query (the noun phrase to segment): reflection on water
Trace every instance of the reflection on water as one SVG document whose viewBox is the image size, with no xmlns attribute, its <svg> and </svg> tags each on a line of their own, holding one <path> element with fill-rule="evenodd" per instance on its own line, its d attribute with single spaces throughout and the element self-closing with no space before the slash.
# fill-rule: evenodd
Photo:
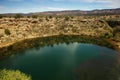
<svg viewBox="0 0 120 80">
<path fill-rule="evenodd" d="M 53 44 L 52 46 L 36 47 L 22 51 L 18 52 L 19 54 L 14 55 L 16 54 L 10 56 L 10 57 L 0 61 L 0 68 L 17 69 L 21 70 L 23 72 L 31 75 L 33 79 L 34 80 L 119 80 L 120 70 L 117 59 L 117 52 L 113 50 L 95 45 L 89 44 L 85 44 L 74 42 L 74 43 L 65 44 L 67 43 L 58 44 Z"/>
<path fill-rule="evenodd" d="M 103 39 L 94 37 L 86 36 L 68 35 L 60 35 L 58 36 L 53 36 L 38 38 L 27 39 L 22 41 L 20 41 L 16 43 L 14 43 L 14 44 L 7 47 L 0 48 L 0 60 L 5 57 L 7 56 L 5 55 L 10 55 L 16 53 L 17 53 L 21 50 L 25 50 L 30 48 L 34 48 L 33 47 L 37 49 L 39 49 L 39 46 L 43 47 L 46 46 L 51 46 L 51 47 L 55 44 L 60 44 L 64 43 L 68 44 L 76 42 L 80 43 L 84 43 L 95 44 L 108 47 L 109 48 L 113 49 L 112 45 L 107 41 Z"/>
</svg>

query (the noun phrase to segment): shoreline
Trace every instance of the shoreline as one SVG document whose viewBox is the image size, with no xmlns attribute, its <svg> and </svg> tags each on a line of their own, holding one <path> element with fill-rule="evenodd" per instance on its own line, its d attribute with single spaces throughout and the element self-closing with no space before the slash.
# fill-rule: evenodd
<svg viewBox="0 0 120 80">
<path fill-rule="evenodd" d="M 117 42 L 110 39 L 110 40 L 107 41 L 111 43 L 109 44 L 112 44 L 116 51 L 120 53 L 120 42 Z"/>
<path fill-rule="evenodd" d="M 72 16 L 74 17 L 69 16 L 65 16 L 59 17 L 60 16 L 55 16 L 49 17 L 51 16 L 45 16 L 41 17 L 39 16 L 35 18 L 31 17 L 30 18 L 26 17 L 18 18 L 10 17 L 12 18 L 1 18 L 0 21 L 0 53 L 4 55 L 4 54 L 8 52 L 5 51 L 11 50 L 14 44 L 17 48 L 19 51 L 18 46 L 20 49 L 21 44 L 20 43 L 23 43 L 24 45 L 23 48 L 25 47 L 26 48 L 33 45 L 37 45 L 37 41 L 35 44 L 34 42 L 29 44 L 28 43 L 31 39 L 44 38 L 57 36 L 66 35 L 83 36 L 88 36 L 88 38 L 82 41 L 85 42 L 91 42 L 88 40 L 91 40 L 95 44 L 102 45 L 107 44 L 109 45 L 107 46 L 112 45 L 113 48 L 120 53 L 120 43 L 119 38 L 120 40 L 119 25 L 120 20 L 116 20 L 120 15 L 117 18 L 115 14 L 111 16 L 107 15 L 108 16 Z M 74 40 L 74 38 L 69 38 L 72 40 Z M 24 44 L 23 42 L 25 41 L 27 44 Z M 15 46 L 14 46 L 14 50 L 16 49 Z M 45 43 L 49 43 L 49 41 Z M 100 44 L 101 42 L 103 44 Z M 4 50 L 4 51 L 2 50 L 3 48 Z M 112 21 L 111 19 L 112 16 Z M 15 44 L 20 44 L 18 45 Z M 92 40 L 90 39 L 92 38 Z M 96 37 L 97 39 L 95 39 Z M 98 38 L 99 40 L 97 40 Z M 26 41 L 28 40 L 28 42 Z M 118 39 L 118 43 L 117 41 Z M 99 42 L 100 40 L 100 43 Z"/>
<path fill-rule="evenodd" d="M 21 42 L 25 40 L 27 40 L 39 38 L 49 37 L 56 36 L 62 36 L 60 35 L 50 35 L 46 36 L 35 36 L 22 39 L 16 40 L 18 41 L 13 41 L 5 42 L 0 44 L 0 48 L 2 48 L 7 47 L 16 43 Z M 113 47 L 119 51 L 120 51 L 120 42 L 117 42 L 111 39 L 106 39 L 112 46 L 113 44 Z M 61 34 L 64 36 L 83 36 L 92 37 L 96 37 L 94 36 L 83 35 L 75 34 Z M 97 37 L 95 38 L 99 38 L 101 37 Z M 106 38 L 101 38 L 104 39 Z"/>
<path fill-rule="evenodd" d="M 73 34 L 64 34 L 62 35 L 55 35 L 41 36 L 36 36 L 27 38 L 21 39 L 17 41 L 9 42 L 0 44 L 0 49 L 8 48 L 9 46 L 13 46 L 14 44 L 21 43 L 25 41 L 27 42 L 27 39 L 29 41 L 30 40 L 37 39 L 41 38 L 40 39 L 44 38 L 48 38 L 52 37 L 50 38 L 54 37 L 59 36 L 57 37 L 62 36 L 73 36 L 78 37 L 82 36 L 87 38 L 88 37 L 95 40 L 95 39 L 99 39 L 101 40 L 105 39 L 103 40 L 109 43 L 111 46 L 112 44 L 113 49 L 114 49 L 118 52 L 120 53 L 120 41 L 119 43 L 118 41 L 119 44 L 117 44 L 117 42 L 116 42 L 111 39 L 107 39 L 98 37 L 92 36 L 83 35 Z M 98 44 L 96 44 L 100 46 L 102 45 Z M 105 47 L 107 47 L 106 45 Z M 89 40 L 88 39 L 88 41 L 89 41 Z M 49 41 L 48 40 L 48 42 L 49 42 Z M 87 41 L 86 40 L 86 42 L 87 42 Z M 99 43 L 99 42 L 98 41 L 98 43 Z M 93 44 L 94 44 L 94 43 L 93 42 Z"/>
</svg>

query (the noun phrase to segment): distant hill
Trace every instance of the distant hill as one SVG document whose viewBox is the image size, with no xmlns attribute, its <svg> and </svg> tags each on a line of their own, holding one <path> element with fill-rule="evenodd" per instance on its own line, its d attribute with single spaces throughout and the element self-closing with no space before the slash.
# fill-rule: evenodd
<svg viewBox="0 0 120 80">
<path fill-rule="evenodd" d="M 24 16 L 26 16 L 30 15 L 28 16 L 33 15 L 109 15 L 116 14 L 120 14 L 120 8 L 115 8 L 117 9 L 108 9 L 94 10 L 89 11 L 77 10 L 72 10 L 58 11 L 52 11 L 42 12 L 28 13 L 29 14 L 18 13 Z M 13 16 L 17 13 L 10 13 L 6 14 L 4 14 L 2 15 L 9 16 Z"/>
<path fill-rule="evenodd" d="M 72 10 L 60 11 L 56 11 L 42 12 L 34 13 L 32 14 L 36 14 L 49 15 L 97 15 L 95 14 L 99 15 L 103 15 L 107 14 L 105 15 L 110 14 L 120 14 L 120 8 L 116 8 L 118 9 L 108 9 L 96 10 L 88 11 L 76 10 Z"/>
</svg>

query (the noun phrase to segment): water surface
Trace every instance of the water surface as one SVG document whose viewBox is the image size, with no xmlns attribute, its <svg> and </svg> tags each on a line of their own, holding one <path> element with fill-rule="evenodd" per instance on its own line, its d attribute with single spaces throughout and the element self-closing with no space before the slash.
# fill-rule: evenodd
<svg viewBox="0 0 120 80">
<path fill-rule="evenodd" d="M 27 74 L 29 74 L 31 75 L 33 80 L 118 80 L 119 76 L 118 65 L 118 57 L 117 52 L 113 50 L 108 48 L 90 44 L 88 44 L 73 42 L 75 43 L 71 43 L 67 44 L 65 43 L 55 44 L 51 46 L 37 47 L 32 48 L 22 51 L 18 52 L 17 54 L 11 55 L 11 56 L 0 61 L 0 69 L 6 68 L 9 69 L 18 69 Z"/>
</svg>

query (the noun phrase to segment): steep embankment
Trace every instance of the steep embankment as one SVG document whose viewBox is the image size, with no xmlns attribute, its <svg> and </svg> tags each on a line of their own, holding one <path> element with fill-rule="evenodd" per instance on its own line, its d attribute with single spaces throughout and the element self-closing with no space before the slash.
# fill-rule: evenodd
<svg viewBox="0 0 120 80">
<path fill-rule="evenodd" d="M 113 35 L 114 37 L 112 39 L 111 41 L 110 39 L 111 45 L 112 43 L 114 47 L 120 52 L 120 20 L 107 20 L 107 24 L 108 23 L 111 28 L 112 26 L 113 31 Z"/>
<path fill-rule="evenodd" d="M 10 18 L 4 18 L 0 19 L 0 47 L 5 46 L 5 44 L 7 44 L 21 40 L 29 38 L 40 37 L 56 35 L 66 34 L 79 35 L 96 36 L 100 37 L 103 36 L 107 36 L 111 35 L 112 29 L 106 22 L 101 20 L 92 18 L 93 19 L 85 19 L 81 17 L 76 17 L 72 18 L 66 17 L 58 18 L 55 17 L 51 18 L 22 18 L 18 19 Z"/>
<path fill-rule="evenodd" d="M 1 18 L 0 21 L 0 46 L 1 48 L 7 46 L 11 45 L 22 40 L 34 38 L 39 37 L 44 37 L 58 35 L 81 35 L 92 36 L 104 38 L 110 38 L 109 42 L 110 41 L 115 47 L 117 47 L 119 51 L 120 49 L 119 40 L 120 35 L 119 31 L 117 31 L 119 27 L 117 29 L 118 24 L 117 26 L 113 24 L 114 25 L 110 25 L 115 22 L 113 21 L 107 21 L 112 18 L 110 17 L 115 18 L 117 17 L 113 15 L 114 16 L 108 17 L 110 16 L 71 16 L 73 17 L 67 16 L 60 16 L 54 17 L 48 16 L 32 18 L 25 18 L 27 17 L 21 18 Z M 114 45 L 113 43 L 112 41 L 114 41 Z M 118 15 L 117 19 L 119 17 Z"/>
</svg>

